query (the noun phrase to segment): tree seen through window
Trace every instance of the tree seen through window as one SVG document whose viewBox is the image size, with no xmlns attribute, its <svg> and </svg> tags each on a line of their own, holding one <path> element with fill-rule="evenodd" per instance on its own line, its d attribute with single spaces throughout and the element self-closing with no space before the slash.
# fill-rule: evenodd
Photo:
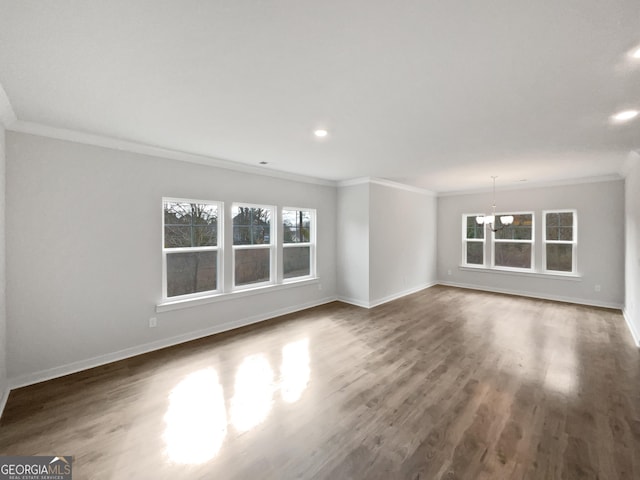
<svg viewBox="0 0 640 480">
<path fill-rule="evenodd" d="M 218 243 L 218 205 L 214 203 L 200 203 L 184 201 L 164 201 L 164 238 L 166 281 L 166 294 L 168 298 L 178 296 L 217 290 L 217 267 L 218 253 L 216 248 Z"/>
</svg>

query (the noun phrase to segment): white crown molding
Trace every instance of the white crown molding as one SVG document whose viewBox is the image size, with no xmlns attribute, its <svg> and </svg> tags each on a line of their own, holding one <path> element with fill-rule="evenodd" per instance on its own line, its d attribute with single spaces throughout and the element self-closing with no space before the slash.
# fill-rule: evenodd
<svg viewBox="0 0 640 480">
<path fill-rule="evenodd" d="M 0 123 L 6 128 L 8 128 L 16 122 L 17 118 L 9 99 L 4 89 L 0 83 Z"/>
<path fill-rule="evenodd" d="M 338 187 L 346 187 L 358 185 L 362 184 L 366 184 L 370 183 L 370 178 L 368 177 L 360 177 L 358 178 L 338 181 L 337 184 Z"/>
<path fill-rule="evenodd" d="M 336 187 L 335 181 L 301 175 L 247 165 L 241 163 L 149 145 L 118 139 L 111 137 L 49 126 L 37 123 L 18 120 L 11 124 L 7 129 L 11 131 L 78 143 L 146 155 L 204 165 L 214 167 L 305 183 L 315 184 L 325 186 Z"/>
<path fill-rule="evenodd" d="M 38 123 L 18 120 L 4 89 L 0 86 L 0 121 L 7 130 L 11 131 L 123 151 L 198 164 L 287 180 L 332 187 L 346 187 L 364 184 L 374 184 L 435 197 L 443 197 L 492 192 L 492 187 L 444 192 L 437 192 L 377 177 L 362 177 L 339 181 L 324 179 L 253 166 L 231 161 L 119 139 L 101 135 L 54 127 Z M 620 172 L 601 176 L 538 182 L 529 182 L 498 187 L 497 191 L 517 190 L 621 180 L 625 178 L 632 165 L 640 159 L 640 151 L 631 151 Z"/>
<path fill-rule="evenodd" d="M 573 185 L 595 183 L 615 181 L 623 180 L 624 176 L 620 173 L 616 173 L 600 176 L 588 177 L 536 182 L 523 182 L 518 184 L 496 187 L 496 191 L 525 190 L 539 188 Z M 484 193 L 493 191 L 493 187 L 445 192 L 441 192 L 436 195 L 439 197 L 445 197 Z"/>
<path fill-rule="evenodd" d="M 437 195 L 436 192 L 421 188 L 385 179 L 373 177 L 370 179 L 370 183 L 411 192 L 435 197 Z"/>
<path fill-rule="evenodd" d="M 337 187 L 346 187 L 364 184 L 375 184 L 388 187 L 407 191 L 424 195 L 437 196 L 436 192 L 421 188 L 397 182 L 377 177 L 360 177 L 353 179 L 345 180 L 337 182 Z"/>
<path fill-rule="evenodd" d="M 640 165 L 640 151 L 631 151 L 627 157 L 624 163 L 620 172 L 621 175 L 626 178 L 627 176 L 633 169 L 636 165 Z"/>
</svg>

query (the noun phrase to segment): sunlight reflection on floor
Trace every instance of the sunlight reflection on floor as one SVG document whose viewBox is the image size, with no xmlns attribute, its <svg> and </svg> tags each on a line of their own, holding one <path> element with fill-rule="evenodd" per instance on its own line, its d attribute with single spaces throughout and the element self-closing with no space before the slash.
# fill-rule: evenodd
<svg viewBox="0 0 640 480">
<path fill-rule="evenodd" d="M 259 424 L 266 418 L 272 406 L 274 387 L 274 373 L 268 361 L 264 355 L 258 354 L 246 357 L 239 367 L 236 373 L 233 398 L 231 400 L 231 420 L 238 432 L 245 432 Z"/>
<path fill-rule="evenodd" d="M 183 464 L 201 464 L 214 458 L 220 449 L 227 432 L 227 417 L 224 392 L 215 369 L 207 368 L 188 375 L 170 392 L 168 409 L 164 418 L 166 425 L 164 439 L 170 461 Z M 293 403 L 300 399 L 310 380 L 309 338 L 304 338 L 285 345 L 282 349 L 282 362 L 280 366 L 280 379 L 277 383 L 273 368 L 264 354 L 253 354 L 244 358 L 236 370 L 233 396 L 229 400 L 229 413 L 230 421 L 238 433 L 247 432 L 264 421 L 272 408 L 276 390 L 280 389 L 280 396 L 284 402 Z"/>
<path fill-rule="evenodd" d="M 563 352 L 564 354 L 555 355 L 549 366 L 544 382 L 545 387 L 550 390 L 563 395 L 573 395 L 577 392 L 579 373 L 577 368 L 576 355 L 574 349 L 569 352 Z"/>
<path fill-rule="evenodd" d="M 518 318 L 517 322 L 507 323 L 490 319 L 480 324 L 471 314 L 465 328 L 476 334 L 479 329 L 491 330 L 491 337 L 495 350 L 504 352 L 501 368 L 510 374 L 525 378 L 538 385 L 542 384 L 549 393 L 567 396 L 576 395 L 580 385 L 580 370 L 577 361 L 576 343 L 578 334 L 575 323 L 563 323 L 560 315 L 553 311 L 550 317 Z M 549 329 L 548 323 L 555 325 L 555 329 Z"/>
<path fill-rule="evenodd" d="M 282 363 L 280 369 L 281 376 L 280 393 L 283 400 L 288 403 L 292 403 L 299 400 L 303 392 L 307 387 L 310 376 L 310 364 L 308 339 L 304 339 L 299 341 L 290 343 L 284 346 L 282 350 Z"/>
<path fill-rule="evenodd" d="M 168 455 L 172 462 L 185 464 L 199 464 L 208 461 L 217 454 L 227 433 L 227 418 L 223 390 L 219 382 L 218 375 L 212 367 L 192 373 L 180 382 L 172 391 L 169 398 L 169 407 L 164 418 L 166 425 L 164 436 Z"/>
</svg>

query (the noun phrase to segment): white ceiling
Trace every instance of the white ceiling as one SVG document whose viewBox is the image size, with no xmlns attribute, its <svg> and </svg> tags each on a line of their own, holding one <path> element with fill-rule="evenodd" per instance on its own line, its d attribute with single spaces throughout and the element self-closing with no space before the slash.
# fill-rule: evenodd
<svg viewBox="0 0 640 480">
<path fill-rule="evenodd" d="M 482 1 L 388 0 L 231 0 L 225 1 L 89 0 L 0 0 L 0 81 L 19 121 L 89 133 L 256 166 L 262 161 L 270 162 L 265 168 L 337 181 L 371 175 L 442 192 L 489 186 L 493 174 L 503 186 L 525 179 L 532 183 L 619 173 L 629 151 L 640 149 L 640 120 L 613 127 L 608 116 L 623 108 L 640 108 L 640 62 L 628 54 L 640 45 L 640 0 L 486 0 Z M 331 133 L 324 141 L 313 138 L 312 130 L 324 126 Z"/>
</svg>

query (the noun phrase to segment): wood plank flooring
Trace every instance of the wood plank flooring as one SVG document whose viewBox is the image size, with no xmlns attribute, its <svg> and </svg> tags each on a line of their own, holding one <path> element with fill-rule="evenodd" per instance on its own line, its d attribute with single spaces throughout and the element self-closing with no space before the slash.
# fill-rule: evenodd
<svg viewBox="0 0 640 480">
<path fill-rule="evenodd" d="M 74 455 L 74 479 L 545 479 L 640 479 L 640 355 L 618 311 L 437 286 L 370 310 L 336 303 L 13 391 L 0 424 L 0 453 L 4 455 Z"/>
</svg>

